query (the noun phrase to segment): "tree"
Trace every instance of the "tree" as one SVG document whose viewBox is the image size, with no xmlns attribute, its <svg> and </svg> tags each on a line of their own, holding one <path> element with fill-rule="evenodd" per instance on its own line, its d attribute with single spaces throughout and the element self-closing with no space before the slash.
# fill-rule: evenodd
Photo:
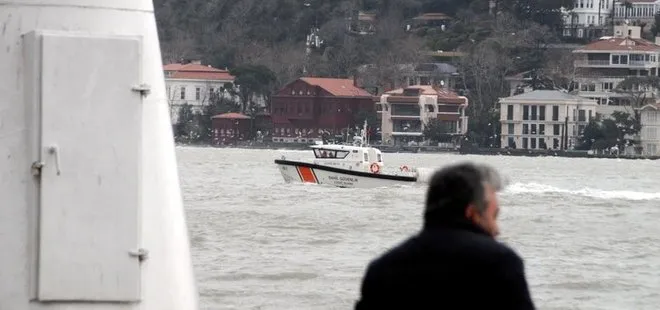
<svg viewBox="0 0 660 310">
<path fill-rule="evenodd" d="M 654 16 L 654 21 L 653 25 L 650 30 L 653 36 L 653 37 L 657 37 L 660 33 L 660 12 L 656 12 L 656 13 Z"/>
<path fill-rule="evenodd" d="M 451 133 L 451 128 L 447 123 L 435 118 L 429 120 L 424 129 L 423 134 L 425 138 L 433 142 L 451 142 L 453 136 Z"/>
<path fill-rule="evenodd" d="M 197 125 L 195 121 L 195 113 L 194 113 L 191 105 L 186 103 L 179 107 L 178 115 L 178 119 L 176 124 L 174 128 L 174 132 L 175 138 L 180 141 L 184 141 L 189 142 L 194 139 L 198 131 Z"/>
<path fill-rule="evenodd" d="M 256 111 L 254 104 L 255 97 L 268 98 L 273 90 L 272 88 L 277 79 L 273 71 L 263 65 L 243 65 L 230 70 L 230 74 L 235 76 L 234 84 L 237 88 L 237 93 L 240 100 L 241 108 L 241 112 L 251 114 Z"/>
<path fill-rule="evenodd" d="M 634 144 L 634 142 L 630 137 L 638 132 L 640 128 L 639 122 L 632 118 L 630 114 L 624 112 L 616 111 L 609 118 L 600 120 L 600 116 L 590 121 L 579 138 L 577 149 L 582 150 L 601 150 L 610 148 L 616 146 L 622 150 L 628 145 Z"/>
<path fill-rule="evenodd" d="M 579 137 L 576 149 L 581 150 L 600 150 L 607 149 L 620 144 L 620 139 L 621 133 L 618 129 L 615 122 L 609 118 L 601 121 L 593 120 L 585 127 L 582 136 Z"/>
<path fill-rule="evenodd" d="M 507 12 L 513 15 L 515 19 L 522 21 L 534 21 L 541 25 L 546 26 L 555 31 L 561 30 L 563 25 L 563 18 L 561 10 L 562 7 L 568 8 L 574 5 L 573 0 L 498 0 L 498 7 Z"/>
<path fill-rule="evenodd" d="M 625 95 L 623 99 L 627 104 L 627 113 L 618 113 L 613 115 L 619 123 L 631 129 L 633 131 L 626 131 L 627 134 L 634 135 L 641 129 L 639 108 L 651 101 L 655 101 L 655 95 L 660 88 L 660 77 L 654 76 L 645 76 L 635 77 L 630 77 L 619 83 L 614 90 L 617 93 Z M 629 123 L 625 123 L 627 118 Z M 651 94 L 650 98 L 647 96 Z"/>
</svg>

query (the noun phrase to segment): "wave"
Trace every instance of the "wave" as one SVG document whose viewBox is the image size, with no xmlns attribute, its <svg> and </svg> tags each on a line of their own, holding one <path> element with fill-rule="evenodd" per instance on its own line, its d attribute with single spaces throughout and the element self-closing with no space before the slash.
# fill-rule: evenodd
<svg viewBox="0 0 660 310">
<path fill-rule="evenodd" d="M 630 191 L 610 190 L 604 190 L 585 187 L 580 189 L 565 189 L 543 184 L 533 183 L 513 183 L 507 187 L 504 193 L 510 194 L 533 193 L 537 193 L 541 194 L 546 193 L 556 193 L 577 195 L 595 198 L 606 199 L 646 200 L 660 200 L 660 193 L 654 193 Z"/>
</svg>

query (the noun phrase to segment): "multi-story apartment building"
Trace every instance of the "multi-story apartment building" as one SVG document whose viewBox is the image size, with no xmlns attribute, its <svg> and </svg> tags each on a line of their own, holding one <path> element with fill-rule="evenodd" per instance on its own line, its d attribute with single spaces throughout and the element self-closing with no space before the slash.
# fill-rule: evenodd
<svg viewBox="0 0 660 310">
<path fill-rule="evenodd" d="M 645 106 L 640 109 L 640 122 L 642 126 L 640 137 L 643 155 L 652 156 L 656 156 L 660 155 L 660 104 L 654 103 L 656 104 L 650 104 Z"/>
<path fill-rule="evenodd" d="M 575 79 L 579 84 L 578 95 L 587 98 L 594 99 L 599 104 L 598 112 L 606 116 L 617 110 L 631 113 L 629 94 L 614 91 L 619 83 L 628 77 L 637 76 L 660 76 L 660 45 L 640 38 L 641 27 L 624 25 L 615 27 L 615 36 L 602 38 L 573 51 L 575 55 Z M 647 98 L 654 98 L 656 90 L 648 90 Z"/>
<path fill-rule="evenodd" d="M 226 70 L 217 69 L 210 66 L 202 65 L 200 61 L 194 61 L 187 63 L 180 63 L 168 64 L 164 66 L 167 101 L 170 105 L 172 124 L 177 123 L 179 110 L 182 105 L 187 104 L 191 105 L 194 111 L 201 112 L 203 106 L 210 103 L 212 96 L 217 95 L 226 95 L 224 92 L 221 94 L 217 92 L 227 84 L 234 82 L 234 77 Z"/>
<path fill-rule="evenodd" d="M 605 34 L 609 26 L 609 21 L 612 11 L 614 0 L 575 0 L 573 7 L 567 8 L 562 8 L 562 12 L 564 16 L 564 26 L 563 35 L 566 37 L 589 38 L 599 37 Z"/>
<path fill-rule="evenodd" d="M 595 117 L 597 105 L 595 101 L 555 90 L 535 90 L 517 95 L 500 99 L 501 147 L 506 148 L 539 149 L 573 149 L 576 145 L 579 137 L 590 120 Z"/>
<path fill-rule="evenodd" d="M 423 133 L 425 126 L 430 119 L 436 118 L 443 122 L 452 134 L 461 135 L 467 133 L 468 123 L 468 118 L 465 114 L 465 110 L 468 105 L 468 98 L 460 96 L 448 90 L 434 87 L 429 85 L 415 85 L 390 91 L 383 94 L 376 108 L 377 113 L 381 115 L 381 130 L 383 143 L 388 144 L 399 145 L 410 142 L 420 142 L 424 140 Z"/>
</svg>

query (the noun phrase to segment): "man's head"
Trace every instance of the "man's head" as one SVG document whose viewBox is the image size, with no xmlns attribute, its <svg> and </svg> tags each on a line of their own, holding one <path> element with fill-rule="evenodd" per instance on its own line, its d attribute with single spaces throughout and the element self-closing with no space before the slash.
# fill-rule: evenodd
<svg viewBox="0 0 660 310">
<path fill-rule="evenodd" d="M 496 170 L 486 165 L 467 163 L 462 163 L 446 167 L 438 171 L 432 176 L 427 194 L 424 219 L 427 224 L 432 221 L 453 218 L 465 218 L 485 230 L 494 237 L 499 234 L 497 219 L 499 208 L 497 194 L 504 186 L 504 181 Z"/>
</svg>

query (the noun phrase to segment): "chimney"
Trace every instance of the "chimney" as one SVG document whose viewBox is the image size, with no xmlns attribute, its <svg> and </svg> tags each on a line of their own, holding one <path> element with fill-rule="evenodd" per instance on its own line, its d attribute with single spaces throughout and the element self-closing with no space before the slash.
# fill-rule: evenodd
<svg viewBox="0 0 660 310">
<path fill-rule="evenodd" d="M 356 75 L 353 75 L 352 80 L 353 78 L 353 85 L 354 87 L 358 87 L 357 79 Z"/>
</svg>

